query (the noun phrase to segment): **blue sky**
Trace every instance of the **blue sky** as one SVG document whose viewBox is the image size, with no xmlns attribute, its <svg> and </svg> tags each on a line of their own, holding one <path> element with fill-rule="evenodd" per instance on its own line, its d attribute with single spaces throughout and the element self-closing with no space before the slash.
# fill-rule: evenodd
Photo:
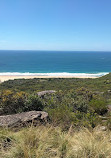
<svg viewBox="0 0 111 158">
<path fill-rule="evenodd" d="M 21 50 L 79 50 L 94 50 L 111 51 L 111 0 L 0 0 L 0 49 Z"/>
</svg>

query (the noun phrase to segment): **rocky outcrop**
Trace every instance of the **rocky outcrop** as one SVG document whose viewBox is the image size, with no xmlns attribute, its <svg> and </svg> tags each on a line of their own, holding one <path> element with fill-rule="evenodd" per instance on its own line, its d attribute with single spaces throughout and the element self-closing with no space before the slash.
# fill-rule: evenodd
<svg viewBox="0 0 111 158">
<path fill-rule="evenodd" d="M 36 125 L 41 122 L 44 123 L 48 121 L 48 113 L 41 111 L 28 111 L 30 112 L 26 112 L 10 115 L 8 115 L 0 116 L 0 127 L 21 127 L 25 126 L 29 124 L 30 124 L 34 123 L 32 124 Z"/>
<path fill-rule="evenodd" d="M 55 90 L 45 90 L 47 91 L 42 91 L 37 93 L 39 97 L 41 97 L 47 94 L 52 94 L 56 92 Z"/>
</svg>

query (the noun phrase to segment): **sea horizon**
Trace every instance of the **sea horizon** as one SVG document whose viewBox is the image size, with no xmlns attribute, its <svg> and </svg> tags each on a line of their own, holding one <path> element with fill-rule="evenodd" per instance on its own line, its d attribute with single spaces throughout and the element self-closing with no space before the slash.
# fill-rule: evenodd
<svg viewBox="0 0 111 158">
<path fill-rule="evenodd" d="M 43 50 L 45 49 L 41 50 L 35 49 L 36 50 L 32 49 L 0 49 L 0 51 L 32 51 L 41 52 L 39 51 L 48 52 L 46 51 L 53 52 L 107 52 L 111 53 L 111 50 Z"/>
</svg>

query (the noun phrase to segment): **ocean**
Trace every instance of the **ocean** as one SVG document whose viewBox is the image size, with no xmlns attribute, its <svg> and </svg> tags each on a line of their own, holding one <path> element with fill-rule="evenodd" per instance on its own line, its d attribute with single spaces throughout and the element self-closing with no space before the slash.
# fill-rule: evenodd
<svg viewBox="0 0 111 158">
<path fill-rule="evenodd" d="M 0 75 L 38 75 L 42 76 L 47 75 L 54 76 L 58 75 L 59 76 L 85 76 L 93 76 L 97 77 L 102 76 L 110 72 L 111 72 L 111 52 L 106 52 L 86 51 L 32 51 L 20 50 L 22 51 L 14 50 L 0 50 Z"/>
</svg>

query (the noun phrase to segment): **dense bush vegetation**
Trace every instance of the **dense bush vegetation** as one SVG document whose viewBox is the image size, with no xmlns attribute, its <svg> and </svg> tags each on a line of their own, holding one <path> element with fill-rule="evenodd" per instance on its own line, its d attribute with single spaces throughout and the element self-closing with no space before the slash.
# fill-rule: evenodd
<svg viewBox="0 0 111 158">
<path fill-rule="evenodd" d="M 34 110 L 39 110 L 39 111 L 43 110 L 47 112 L 48 112 L 50 119 L 51 123 L 56 126 L 60 125 L 62 128 L 67 129 L 72 125 L 75 127 L 79 127 L 83 126 L 88 127 L 94 127 L 97 125 L 102 123 L 102 118 L 101 120 L 99 115 L 103 116 L 104 115 L 110 118 L 110 113 L 107 112 L 107 106 L 111 101 L 110 82 L 111 84 L 111 74 L 105 76 L 98 79 L 29 79 L 31 80 L 20 79 L 12 81 L 11 80 L 0 84 L 0 107 L 2 110 L 3 114 L 10 114 L 27 111 Z M 42 90 L 49 90 L 51 89 L 56 90 L 56 93 L 52 94 L 46 94 L 42 97 L 38 96 L 37 93 L 38 92 Z"/>
<path fill-rule="evenodd" d="M 3 114 L 12 114 L 22 112 L 33 110 L 42 110 L 43 108 L 43 102 L 42 104 L 41 97 L 40 99 L 37 95 L 31 94 L 33 95 L 30 95 L 24 92 L 16 92 L 9 90 L 4 90 L 6 91 L 2 91 L 0 95 L 0 107 L 2 108 Z"/>
</svg>

